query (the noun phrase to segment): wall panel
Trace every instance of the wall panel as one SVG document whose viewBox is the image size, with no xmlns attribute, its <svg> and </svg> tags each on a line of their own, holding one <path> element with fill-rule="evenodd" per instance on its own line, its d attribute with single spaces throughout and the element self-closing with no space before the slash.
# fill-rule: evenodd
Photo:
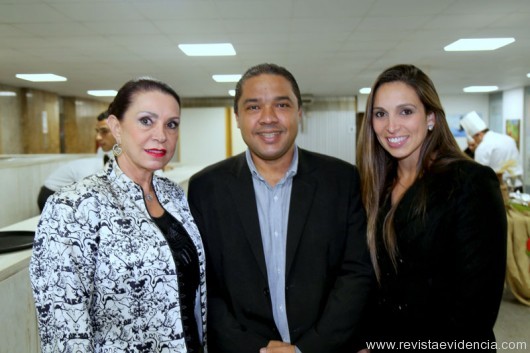
<svg viewBox="0 0 530 353">
<path fill-rule="evenodd" d="M 22 133 L 23 153 L 60 153 L 59 124 L 59 96 L 53 93 L 29 89 L 22 89 Z"/>
<path fill-rule="evenodd" d="M 247 150 L 247 146 L 244 141 L 241 135 L 241 131 L 238 126 L 235 114 L 233 108 L 230 108 L 231 120 L 231 148 L 232 156 L 236 155 L 243 152 Z"/>
<path fill-rule="evenodd" d="M 108 108 L 108 104 L 102 102 L 72 97 L 63 97 L 63 112 L 62 116 L 63 120 L 64 138 L 64 153 L 94 153 L 96 150 L 95 135 L 95 128 L 97 117 L 100 113 Z"/>
<path fill-rule="evenodd" d="M 302 148 L 336 157 L 351 163 L 355 163 L 355 132 L 356 128 L 355 97 L 342 98 L 326 99 L 316 101 L 304 108 L 304 115 L 299 126 L 299 131 L 297 139 L 297 144 Z"/>
<path fill-rule="evenodd" d="M 0 154 L 18 154 L 23 152 L 23 147 L 21 137 L 22 132 L 21 131 L 21 89 L 2 85 L 0 85 Z"/>
<path fill-rule="evenodd" d="M 180 162 L 190 165 L 208 165 L 217 162 L 226 158 L 226 111 L 223 106 L 218 108 L 183 108 L 181 112 L 181 121 L 179 133 L 180 158 Z"/>
</svg>

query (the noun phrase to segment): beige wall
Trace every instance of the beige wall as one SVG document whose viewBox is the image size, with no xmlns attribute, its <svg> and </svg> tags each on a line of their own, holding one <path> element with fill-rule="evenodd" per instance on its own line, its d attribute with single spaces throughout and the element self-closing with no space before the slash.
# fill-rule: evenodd
<svg viewBox="0 0 530 353">
<path fill-rule="evenodd" d="M 100 113 L 108 108 L 108 104 L 100 102 L 72 97 L 63 97 L 65 153 L 93 153 L 96 151 L 95 136 L 95 130 L 96 118 Z"/>
<path fill-rule="evenodd" d="M 21 130 L 21 89 L 7 86 L 0 84 L 0 154 L 6 154 L 21 153 L 22 149 Z"/>
<path fill-rule="evenodd" d="M 22 153 L 59 153 L 60 149 L 59 110 L 59 96 L 53 93 L 29 89 L 22 89 L 22 102 L 21 111 L 22 129 L 21 138 L 22 136 L 23 149 Z"/>
<path fill-rule="evenodd" d="M 96 149 L 95 138 L 95 126 L 97 116 L 108 107 L 108 103 L 87 99 L 72 97 L 62 97 L 54 93 L 26 88 L 18 88 L 0 84 L 0 154 L 44 154 L 65 152 L 66 153 L 94 153 Z M 63 149 L 61 152 L 61 144 L 63 144 Z"/>
</svg>

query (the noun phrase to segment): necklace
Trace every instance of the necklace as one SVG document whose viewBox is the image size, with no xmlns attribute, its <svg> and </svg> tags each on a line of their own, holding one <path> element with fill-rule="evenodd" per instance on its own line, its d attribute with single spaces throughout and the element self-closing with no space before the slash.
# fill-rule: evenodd
<svg viewBox="0 0 530 353">
<path fill-rule="evenodd" d="M 148 195 L 147 193 L 145 197 L 147 201 L 150 202 L 153 200 L 153 196 L 149 193 Z"/>
</svg>

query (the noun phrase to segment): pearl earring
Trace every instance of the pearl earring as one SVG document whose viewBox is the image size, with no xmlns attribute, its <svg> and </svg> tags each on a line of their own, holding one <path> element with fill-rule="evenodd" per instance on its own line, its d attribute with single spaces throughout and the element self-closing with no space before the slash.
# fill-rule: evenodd
<svg viewBox="0 0 530 353">
<path fill-rule="evenodd" d="M 429 124 L 428 126 L 428 130 L 431 131 L 433 130 L 434 126 L 433 124 Z"/>
</svg>

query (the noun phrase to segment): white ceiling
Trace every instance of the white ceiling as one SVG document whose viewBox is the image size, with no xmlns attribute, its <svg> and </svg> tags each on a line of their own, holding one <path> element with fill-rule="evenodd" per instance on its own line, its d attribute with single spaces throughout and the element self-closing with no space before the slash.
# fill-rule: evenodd
<svg viewBox="0 0 530 353">
<path fill-rule="evenodd" d="M 211 74 L 241 74 L 250 66 L 264 62 L 273 62 L 286 67 L 295 75 L 303 93 L 318 96 L 344 96 L 357 94 L 361 87 L 369 86 L 383 69 L 398 63 L 413 63 L 430 75 L 441 94 L 461 94 L 463 87 L 471 85 L 497 85 L 502 90 L 529 85 L 530 59 L 530 0 L 197 0 L 0 0 L 0 84 L 41 89 L 69 96 L 89 97 L 85 91 L 92 89 L 117 89 L 132 77 L 150 75 L 169 83 L 184 97 L 223 97 L 236 84 L 213 82 Z M 486 37 L 515 37 L 514 43 L 498 50 L 485 52 L 444 52 L 443 47 L 460 38 L 481 38 Z M 176 46 L 182 43 L 213 43 L 231 42 L 238 55 L 227 57 L 187 57 Z M 17 79 L 16 73 L 52 73 L 67 77 L 68 82 L 34 83 Z"/>
</svg>

